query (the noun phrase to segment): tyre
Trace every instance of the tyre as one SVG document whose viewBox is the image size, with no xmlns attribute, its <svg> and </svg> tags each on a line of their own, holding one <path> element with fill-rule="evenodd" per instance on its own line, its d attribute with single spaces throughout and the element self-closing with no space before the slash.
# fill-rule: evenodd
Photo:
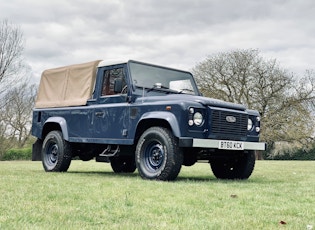
<svg viewBox="0 0 315 230">
<path fill-rule="evenodd" d="M 132 173 L 136 170 L 136 166 L 135 161 L 133 157 L 114 157 L 110 159 L 111 166 L 114 172 L 117 173 Z"/>
<path fill-rule="evenodd" d="M 255 152 L 253 151 L 244 151 L 240 152 L 236 151 L 228 154 L 232 157 L 230 157 L 214 159 L 210 163 L 213 174 L 219 179 L 248 179 L 251 174 L 252 174 L 255 164 Z"/>
<path fill-rule="evenodd" d="M 63 172 L 67 171 L 70 165 L 72 156 L 71 154 L 71 150 L 70 145 L 67 141 L 64 140 L 61 132 L 59 131 L 52 131 L 48 133 L 48 134 L 45 138 L 43 143 L 42 152 L 42 163 L 44 168 L 46 172 Z"/>
<path fill-rule="evenodd" d="M 144 132 L 140 138 L 137 145 L 135 157 L 136 157 L 136 165 L 138 170 L 141 177 L 145 179 L 158 180 L 166 181 L 175 180 L 179 173 L 183 162 L 183 155 L 182 151 L 178 146 L 177 140 L 173 135 L 171 131 L 166 128 L 158 127 L 151 127 Z"/>
</svg>

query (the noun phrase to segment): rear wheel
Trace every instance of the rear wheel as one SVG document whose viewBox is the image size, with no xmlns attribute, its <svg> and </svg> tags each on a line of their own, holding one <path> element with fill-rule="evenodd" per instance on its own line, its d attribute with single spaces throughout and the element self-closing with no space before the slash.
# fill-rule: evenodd
<svg viewBox="0 0 315 230">
<path fill-rule="evenodd" d="M 254 168 L 255 162 L 255 152 L 253 151 L 245 151 L 241 152 L 235 151 L 237 152 L 230 153 L 226 155 L 230 155 L 230 157 L 220 158 L 213 159 L 210 164 L 214 175 L 219 179 L 248 179 L 249 177 L 252 173 Z"/>
<path fill-rule="evenodd" d="M 117 173 L 132 173 L 136 170 L 136 166 L 135 161 L 133 157 L 114 157 L 110 159 L 111 166 L 114 172 Z"/>
<path fill-rule="evenodd" d="M 45 138 L 43 143 L 42 150 L 41 155 L 42 153 L 42 163 L 45 170 L 45 171 L 49 172 L 53 171 L 58 172 L 63 172 L 67 171 L 70 165 L 72 156 L 71 151 L 70 144 L 66 141 L 64 140 L 61 132 L 59 131 L 52 131 L 48 133 L 48 134 Z"/>
<path fill-rule="evenodd" d="M 143 133 L 138 142 L 136 149 L 136 164 L 139 172 L 142 178 L 147 179 L 153 179 L 166 181 L 170 180 L 174 180 L 178 175 L 180 171 L 183 160 L 183 154 L 181 150 L 178 146 L 176 138 L 173 135 L 171 131 L 166 128 L 160 127 L 151 127 Z"/>
</svg>

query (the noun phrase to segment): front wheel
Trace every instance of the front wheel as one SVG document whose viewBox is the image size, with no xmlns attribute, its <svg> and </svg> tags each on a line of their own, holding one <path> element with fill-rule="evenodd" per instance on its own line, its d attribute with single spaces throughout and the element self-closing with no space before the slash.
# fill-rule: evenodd
<svg viewBox="0 0 315 230">
<path fill-rule="evenodd" d="M 137 168 L 142 178 L 147 179 L 163 180 L 164 181 L 175 180 L 179 173 L 183 162 L 183 154 L 181 150 L 178 146 L 177 140 L 171 132 L 171 131 L 166 128 L 160 127 L 151 127 L 144 132 L 140 138 L 137 145 L 135 155 Z"/>
<path fill-rule="evenodd" d="M 45 138 L 43 143 L 42 150 L 41 155 L 42 153 L 42 163 L 45 170 L 45 171 L 50 172 L 63 172 L 67 171 L 70 165 L 72 156 L 71 154 L 71 150 L 70 145 L 67 141 L 64 140 L 61 132 L 59 131 L 52 131 L 48 133 L 48 134 Z"/>
<path fill-rule="evenodd" d="M 234 152 L 228 153 L 227 152 L 226 157 L 222 158 L 213 159 L 210 164 L 214 175 L 219 179 L 248 179 L 250 175 L 251 175 L 254 168 L 255 162 L 255 152 L 253 151 L 246 151 L 238 152 L 240 151 L 236 151 Z"/>
</svg>

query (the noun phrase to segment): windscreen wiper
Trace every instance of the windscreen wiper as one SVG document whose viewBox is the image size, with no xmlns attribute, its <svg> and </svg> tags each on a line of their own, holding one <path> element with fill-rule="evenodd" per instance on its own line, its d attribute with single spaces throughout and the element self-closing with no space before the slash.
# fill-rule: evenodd
<svg viewBox="0 0 315 230">
<path fill-rule="evenodd" d="M 186 88 L 185 89 L 181 89 L 176 93 L 181 94 L 183 94 L 185 91 L 188 92 L 194 93 L 194 90 Z"/>
<path fill-rule="evenodd" d="M 157 83 L 155 83 L 153 87 L 150 87 L 152 88 L 142 86 L 136 85 L 136 87 L 146 89 L 147 91 L 147 93 L 153 91 L 159 91 L 167 93 L 176 93 L 174 94 L 180 93 L 176 90 L 174 90 L 162 85 L 163 84 Z"/>
</svg>

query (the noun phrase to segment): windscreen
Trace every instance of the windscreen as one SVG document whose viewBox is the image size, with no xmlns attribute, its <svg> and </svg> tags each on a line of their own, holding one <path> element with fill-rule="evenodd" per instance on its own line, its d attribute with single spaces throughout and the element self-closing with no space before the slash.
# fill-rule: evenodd
<svg viewBox="0 0 315 230">
<path fill-rule="evenodd" d="M 142 63 L 134 62 L 130 61 L 129 65 L 131 76 L 133 83 L 136 87 L 141 87 L 150 89 L 153 88 L 159 88 L 173 90 L 174 92 L 191 94 L 198 95 L 198 91 L 194 80 L 192 75 L 188 72 L 166 68 L 151 65 Z"/>
</svg>

